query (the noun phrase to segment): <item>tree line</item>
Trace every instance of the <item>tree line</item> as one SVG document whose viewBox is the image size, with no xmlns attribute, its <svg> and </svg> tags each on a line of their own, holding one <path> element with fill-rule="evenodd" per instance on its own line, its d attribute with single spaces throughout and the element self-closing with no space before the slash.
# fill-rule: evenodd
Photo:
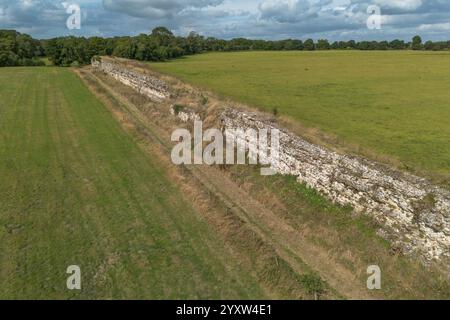
<svg viewBox="0 0 450 320">
<path fill-rule="evenodd" d="M 327 50 L 450 50 L 450 41 L 442 42 L 434 42 L 428 41 L 423 44 L 419 36 L 414 37 L 410 43 L 402 40 L 384 41 L 365 41 L 357 42 L 353 40 L 330 42 L 325 39 L 314 40 L 308 39 L 304 41 L 296 39 L 289 39 L 276 41 L 260 40 L 253 40 L 242 38 L 238 38 L 230 40 L 225 40 L 209 37 L 204 37 L 196 33 L 192 32 L 186 37 L 175 36 L 171 31 L 164 27 L 157 27 L 149 34 L 143 34 L 133 37 L 117 37 L 111 38 L 93 37 L 89 38 L 68 36 L 45 40 L 36 40 L 27 35 L 12 31 L 0 31 L 0 66 L 40 65 L 44 64 L 40 58 L 47 56 L 54 65 L 61 66 L 75 66 L 89 64 L 93 56 L 108 55 L 144 61 L 164 61 L 188 55 L 217 51 L 247 51 L 251 50 L 274 51 L 300 50 L 304 51 Z"/>
<path fill-rule="evenodd" d="M 40 41 L 34 39 L 28 35 L 19 33 L 12 30 L 0 30 L 0 66 L 31 66 L 42 65 L 45 63 L 38 57 L 44 56 L 45 53 Z"/>
</svg>

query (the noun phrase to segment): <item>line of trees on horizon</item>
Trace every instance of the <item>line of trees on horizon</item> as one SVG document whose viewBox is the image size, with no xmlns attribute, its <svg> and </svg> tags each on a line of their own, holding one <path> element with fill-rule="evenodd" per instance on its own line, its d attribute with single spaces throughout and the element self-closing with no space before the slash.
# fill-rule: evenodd
<svg viewBox="0 0 450 320">
<path fill-rule="evenodd" d="M 304 41 L 296 39 L 290 39 L 274 41 L 266 40 L 253 40 L 242 38 L 224 40 L 211 37 L 204 37 L 196 33 L 192 32 L 186 37 L 175 36 L 171 31 L 164 27 L 157 27 L 149 34 L 142 34 L 132 37 L 128 36 L 111 38 L 93 37 L 88 38 L 71 36 L 55 38 L 46 40 L 37 40 L 13 30 L 0 30 L 0 66 L 24 66 L 43 65 L 42 57 L 48 57 L 53 64 L 59 66 L 76 66 L 89 64 L 93 56 L 106 55 L 145 61 L 164 61 L 184 56 L 208 52 L 247 51 L 287 51 L 344 50 L 432 50 L 437 51 L 450 50 L 450 41 L 438 42 L 428 41 L 424 44 L 420 36 L 415 36 L 410 43 L 402 40 L 384 41 L 338 41 L 330 43 L 327 39 L 312 40 L 308 39 Z"/>
<path fill-rule="evenodd" d="M 9 30 L 0 30 L 0 67 L 5 66 L 36 66 L 45 64 L 39 57 L 45 56 L 45 52 L 39 40 L 35 40 L 30 36 L 25 34 L 21 34 L 15 31 Z"/>
</svg>

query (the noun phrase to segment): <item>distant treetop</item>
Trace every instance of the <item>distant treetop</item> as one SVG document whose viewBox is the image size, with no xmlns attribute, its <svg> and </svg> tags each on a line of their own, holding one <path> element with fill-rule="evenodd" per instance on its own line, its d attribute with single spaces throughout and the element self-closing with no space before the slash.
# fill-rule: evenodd
<svg viewBox="0 0 450 320">
<path fill-rule="evenodd" d="M 0 30 L 0 66 L 33 65 L 43 65 L 40 57 L 47 56 L 55 65 L 62 66 L 80 65 L 89 64 L 92 58 L 97 55 L 111 55 L 119 57 L 147 61 L 163 61 L 187 55 L 191 55 L 206 52 L 243 51 L 250 50 L 283 51 L 303 50 L 307 51 L 320 50 L 400 50 L 412 49 L 417 50 L 450 50 L 450 41 L 444 42 L 435 42 L 427 41 L 423 46 L 421 36 L 415 36 L 410 44 L 402 40 L 384 41 L 365 41 L 357 42 L 353 40 L 345 41 L 336 41 L 331 43 L 326 39 L 319 39 L 316 43 L 312 38 L 304 41 L 297 39 L 290 39 L 274 41 L 266 40 L 253 40 L 242 38 L 237 38 L 229 40 L 224 40 L 211 37 L 205 37 L 192 31 L 187 37 L 175 36 L 170 30 L 162 26 L 154 29 L 148 34 L 143 34 L 133 37 L 119 37 L 109 38 L 93 37 L 89 38 L 68 36 L 39 41 L 13 30 Z"/>
</svg>

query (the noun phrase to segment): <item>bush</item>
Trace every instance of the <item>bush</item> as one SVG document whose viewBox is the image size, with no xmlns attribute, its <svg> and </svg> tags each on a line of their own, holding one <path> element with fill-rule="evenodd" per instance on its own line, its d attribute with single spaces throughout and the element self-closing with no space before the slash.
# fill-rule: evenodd
<svg viewBox="0 0 450 320">
<path fill-rule="evenodd" d="M 38 64 L 38 57 L 43 56 L 43 50 L 40 41 L 34 39 L 27 35 L 11 30 L 0 30 L 0 67 L 11 66 L 33 66 Z"/>
<path fill-rule="evenodd" d="M 308 294 L 312 295 L 316 295 L 318 296 L 324 293 L 325 291 L 325 285 L 321 278 L 319 276 L 311 274 L 306 274 L 308 275 L 304 275 L 300 276 L 300 281 L 302 286 L 304 287 Z"/>
<path fill-rule="evenodd" d="M 201 104 L 204 106 L 208 103 L 209 99 L 207 97 L 203 96 L 201 98 Z"/>
<path fill-rule="evenodd" d="M 176 115 L 177 115 L 182 111 L 183 111 L 185 107 L 181 105 L 176 104 L 176 105 L 173 106 L 173 110 L 175 114 Z"/>
<path fill-rule="evenodd" d="M 273 107 L 272 112 L 274 116 L 278 116 L 278 108 L 274 108 Z"/>
</svg>

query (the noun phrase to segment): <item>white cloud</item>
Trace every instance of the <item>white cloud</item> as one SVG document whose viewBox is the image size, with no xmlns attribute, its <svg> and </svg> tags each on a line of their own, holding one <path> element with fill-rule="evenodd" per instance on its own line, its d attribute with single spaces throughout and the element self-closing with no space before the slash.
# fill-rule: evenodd
<svg viewBox="0 0 450 320">
<path fill-rule="evenodd" d="M 173 17 L 185 10 L 202 8 L 210 6 L 216 6 L 222 3 L 224 0 L 103 0 L 103 5 L 105 9 L 115 11 L 126 13 L 137 17 L 160 18 L 168 18 Z"/>
<path fill-rule="evenodd" d="M 178 34 L 184 34 L 188 31 L 195 30 L 201 34 L 226 38 L 237 37 L 246 37 L 270 39 L 291 38 L 328 38 L 335 40 L 354 38 L 358 40 L 387 39 L 401 38 L 407 40 L 419 32 L 425 40 L 429 38 L 439 40 L 449 38 L 450 10 L 450 0 L 72 0 L 81 5 L 83 16 L 82 29 L 76 32 L 68 31 L 65 27 L 67 16 L 61 3 L 65 0 L 0 0 L 0 28 L 15 29 L 22 32 L 28 32 L 37 37 L 47 37 L 72 34 L 77 35 L 100 35 L 104 36 L 125 35 L 133 35 L 142 32 L 148 33 L 154 26 L 165 25 Z M 366 9 L 369 4 L 377 4 L 382 8 L 383 30 L 368 30 L 366 26 L 367 14 Z"/>
<path fill-rule="evenodd" d="M 312 10 L 314 8 L 308 0 L 266 0 L 259 4 L 258 8 L 260 13 L 260 19 L 267 20 L 272 20 L 278 22 L 295 22 L 305 19 L 305 15 L 314 14 L 318 11 Z"/>
<path fill-rule="evenodd" d="M 405 11 L 412 11 L 416 10 L 422 6 L 423 5 L 422 0 L 374 0 L 374 4 L 381 6 L 385 8 L 394 9 L 399 9 Z"/>
<path fill-rule="evenodd" d="M 450 22 L 445 22 L 447 23 L 428 24 L 423 24 L 419 26 L 419 30 L 424 31 L 434 31 L 432 32 L 441 31 L 450 31 Z"/>
</svg>

